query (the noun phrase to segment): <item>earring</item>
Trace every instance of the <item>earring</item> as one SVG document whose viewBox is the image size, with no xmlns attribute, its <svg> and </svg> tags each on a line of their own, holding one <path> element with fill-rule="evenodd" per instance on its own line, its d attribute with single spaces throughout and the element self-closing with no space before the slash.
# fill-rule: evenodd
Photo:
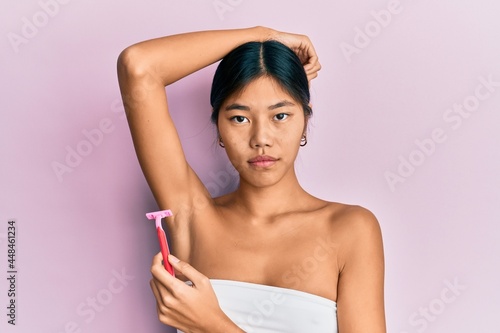
<svg viewBox="0 0 500 333">
<path fill-rule="evenodd" d="M 218 140 L 218 145 L 223 148 L 225 148 L 225 146 L 223 142 L 221 137 L 219 137 Z"/>
<path fill-rule="evenodd" d="M 307 138 L 306 135 L 302 135 L 304 136 L 301 138 L 301 141 L 300 146 L 302 147 L 306 146 L 307 142 Z"/>
</svg>

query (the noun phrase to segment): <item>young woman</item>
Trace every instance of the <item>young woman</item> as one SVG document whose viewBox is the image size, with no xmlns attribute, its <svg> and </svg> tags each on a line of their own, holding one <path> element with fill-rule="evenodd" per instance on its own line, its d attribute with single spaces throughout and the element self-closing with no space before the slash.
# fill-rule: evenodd
<svg viewBox="0 0 500 333">
<path fill-rule="evenodd" d="M 160 253 L 153 258 L 151 286 L 156 299 L 159 319 L 165 324 L 186 332 L 303 332 L 378 333 L 385 332 L 383 292 L 383 249 L 380 228 L 374 216 L 364 208 L 323 201 L 304 191 L 297 180 L 293 164 L 300 148 L 307 143 L 307 122 L 311 114 L 308 85 L 317 75 L 320 65 L 312 43 L 306 36 L 280 32 L 263 27 L 245 29 L 187 33 L 142 42 L 124 49 L 118 60 L 118 73 L 121 91 L 137 155 L 146 178 L 160 209 L 171 209 L 175 215 L 166 221 L 172 241 L 171 248 L 176 257 L 162 258 Z M 211 100 L 213 111 L 212 118 L 217 126 L 219 145 L 226 151 L 240 178 L 239 186 L 234 192 L 213 199 L 187 162 L 168 107 L 165 87 L 184 77 L 221 59 L 212 87 Z M 162 259 L 170 262 L 176 270 L 176 277 L 170 276 L 161 264 Z"/>
</svg>

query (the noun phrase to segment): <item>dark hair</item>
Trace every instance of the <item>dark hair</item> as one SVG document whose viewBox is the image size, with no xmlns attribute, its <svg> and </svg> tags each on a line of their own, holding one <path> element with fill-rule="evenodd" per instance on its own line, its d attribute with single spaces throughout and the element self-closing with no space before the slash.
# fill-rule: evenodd
<svg viewBox="0 0 500 333">
<path fill-rule="evenodd" d="M 307 77 L 302 64 L 296 54 L 289 48 L 280 42 L 274 41 L 266 41 L 264 42 L 248 42 L 236 48 L 226 55 L 218 66 L 214 76 L 211 91 L 210 100 L 213 111 L 211 117 L 213 123 L 217 124 L 220 107 L 229 96 L 240 91 L 248 84 L 255 79 L 265 76 L 273 78 L 292 98 L 301 103 L 306 117 L 310 116 L 313 112 L 309 106 L 310 95 Z"/>
</svg>

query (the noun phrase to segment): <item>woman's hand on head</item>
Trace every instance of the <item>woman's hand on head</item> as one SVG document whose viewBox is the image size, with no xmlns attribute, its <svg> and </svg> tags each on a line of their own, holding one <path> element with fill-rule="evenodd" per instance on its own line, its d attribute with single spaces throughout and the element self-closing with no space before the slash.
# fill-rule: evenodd
<svg viewBox="0 0 500 333">
<path fill-rule="evenodd" d="M 159 252 L 153 259 L 151 270 L 153 277 L 150 283 L 153 292 L 156 299 L 158 316 L 160 321 L 165 324 L 179 329 L 186 332 L 196 331 L 203 332 L 242 332 L 224 313 L 219 306 L 218 301 L 209 279 L 187 263 L 180 261 L 171 254 L 168 259 L 176 271 L 184 276 L 192 282 L 192 286 L 170 275 L 164 268 L 162 264 L 162 256 Z"/>
<path fill-rule="evenodd" d="M 304 67 L 309 82 L 318 76 L 318 72 L 321 68 L 317 54 L 313 45 L 309 37 L 305 35 L 295 34 L 277 31 L 273 30 L 270 39 L 278 41 L 284 44 L 294 51 L 299 58 Z"/>
</svg>

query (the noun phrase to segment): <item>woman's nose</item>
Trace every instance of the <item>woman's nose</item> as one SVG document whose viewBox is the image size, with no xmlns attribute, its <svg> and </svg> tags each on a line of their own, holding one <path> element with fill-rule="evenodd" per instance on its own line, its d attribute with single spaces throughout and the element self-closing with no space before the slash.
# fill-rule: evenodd
<svg viewBox="0 0 500 333">
<path fill-rule="evenodd" d="M 254 126 L 252 133 L 251 139 L 250 140 L 250 144 L 252 148 L 256 148 L 271 147 L 273 143 L 273 138 L 271 129 L 265 124 L 263 124 L 259 122 L 257 122 Z"/>
</svg>

